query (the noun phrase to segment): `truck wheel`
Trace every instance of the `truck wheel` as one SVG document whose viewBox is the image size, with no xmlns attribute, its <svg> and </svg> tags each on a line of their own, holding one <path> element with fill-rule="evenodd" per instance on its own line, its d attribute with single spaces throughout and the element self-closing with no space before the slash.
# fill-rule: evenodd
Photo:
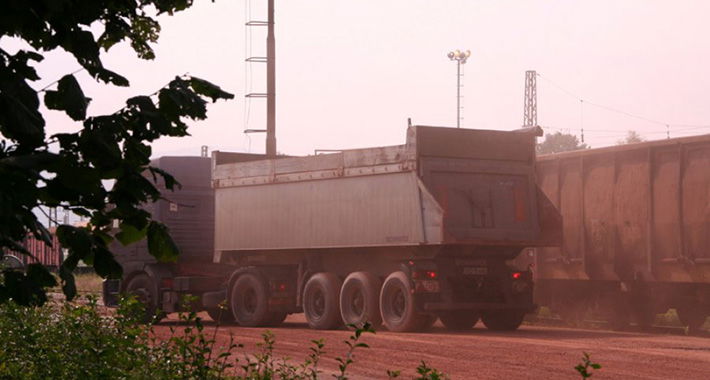
<svg viewBox="0 0 710 380">
<path fill-rule="evenodd" d="M 308 280 L 304 288 L 303 305 L 305 316 L 311 328 L 321 330 L 336 329 L 342 325 L 342 321 L 339 308 L 339 294 L 341 287 L 341 281 L 335 274 L 322 272 L 314 275 Z"/>
<path fill-rule="evenodd" d="M 525 315 L 525 313 L 521 311 L 511 310 L 497 310 L 493 311 L 488 311 L 483 313 L 481 318 L 484 324 L 489 330 L 498 331 L 512 331 L 517 329 L 521 325 Z"/>
<path fill-rule="evenodd" d="M 415 309 L 410 281 L 405 273 L 400 270 L 389 275 L 384 282 L 382 288 L 380 295 L 380 307 L 382 319 L 389 331 L 396 332 L 404 332 L 419 331 L 426 327 L 425 325 L 432 320 L 431 316 L 418 313 Z"/>
<path fill-rule="evenodd" d="M 480 317 L 480 313 L 476 311 L 449 311 L 439 315 L 439 319 L 440 319 L 442 323 L 447 329 L 456 331 L 465 330 L 471 329 L 478 321 Z"/>
<path fill-rule="evenodd" d="M 144 323 L 159 322 L 162 316 L 158 309 L 158 293 L 157 288 L 153 280 L 146 274 L 142 273 L 132 277 L 126 285 L 125 290 L 126 293 L 135 297 L 144 306 L 144 314 L 142 319 Z"/>
<path fill-rule="evenodd" d="M 369 322 L 373 328 L 378 328 L 381 324 L 382 320 L 379 307 L 379 293 L 381 285 L 381 281 L 374 275 L 368 272 L 354 272 L 349 275 L 343 283 L 340 293 L 340 309 L 343 322 L 347 325 L 363 326 L 365 322 Z"/>
<path fill-rule="evenodd" d="M 227 309 L 213 308 L 209 308 L 211 309 L 206 309 L 207 314 L 209 315 L 212 320 L 218 323 L 223 324 L 231 324 L 235 322 L 233 315 L 231 310 Z"/>
<path fill-rule="evenodd" d="M 247 327 L 255 327 L 262 326 L 268 323 L 270 315 L 268 308 L 268 296 L 265 283 L 260 277 L 252 273 L 245 273 L 238 277 L 233 286 L 231 292 L 230 303 L 233 316 L 235 320 L 239 325 Z"/>
</svg>

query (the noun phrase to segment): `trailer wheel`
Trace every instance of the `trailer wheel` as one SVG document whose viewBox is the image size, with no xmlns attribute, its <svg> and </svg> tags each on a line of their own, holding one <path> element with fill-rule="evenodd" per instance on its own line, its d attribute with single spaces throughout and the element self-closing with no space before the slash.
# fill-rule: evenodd
<svg viewBox="0 0 710 380">
<path fill-rule="evenodd" d="M 223 324 L 231 324 L 235 323 L 235 320 L 231 310 L 227 309 L 215 308 L 210 308 L 205 310 L 212 320 L 218 323 Z"/>
<path fill-rule="evenodd" d="M 389 275 L 384 282 L 382 288 L 380 295 L 380 308 L 383 322 L 390 332 L 404 332 L 419 331 L 425 328 L 428 323 L 432 321 L 432 316 L 418 313 L 415 308 L 410 281 L 405 273 L 400 270 Z"/>
<path fill-rule="evenodd" d="M 341 281 L 335 274 L 322 272 L 314 275 L 308 280 L 304 288 L 303 303 L 303 307 L 306 318 L 311 328 L 321 330 L 336 329 L 342 325 L 341 314 L 339 308 L 339 294 L 341 287 Z"/>
<path fill-rule="evenodd" d="M 268 308 L 268 296 L 265 283 L 260 277 L 252 273 L 244 273 L 235 281 L 231 291 L 230 302 L 232 314 L 235 320 L 239 325 L 247 327 L 256 327 L 268 324 L 270 315 Z"/>
<path fill-rule="evenodd" d="M 516 310 L 495 310 L 493 311 L 488 311 L 483 313 L 481 318 L 484 324 L 489 330 L 498 331 L 512 331 L 517 329 L 522 324 L 525 314 L 524 312 Z"/>
<path fill-rule="evenodd" d="M 354 325 L 360 328 L 364 323 L 369 322 L 373 328 L 378 328 L 382 322 L 379 305 L 379 293 L 381 285 L 381 281 L 374 275 L 368 272 L 355 272 L 348 275 L 343 284 L 340 293 L 340 309 L 343 322 L 347 325 Z"/>
<path fill-rule="evenodd" d="M 439 319 L 440 319 L 442 323 L 447 329 L 456 331 L 465 330 L 471 329 L 478 321 L 480 317 L 480 313 L 476 311 L 449 311 L 439 315 Z"/>
<path fill-rule="evenodd" d="M 147 323 L 154 322 L 159 322 L 162 316 L 158 309 L 158 292 L 157 287 L 151 277 L 144 273 L 141 273 L 131 277 L 126 285 L 125 290 L 126 293 L 135 297 L 144 306 L 144 311 L 143 322 Z"/>
</svg>

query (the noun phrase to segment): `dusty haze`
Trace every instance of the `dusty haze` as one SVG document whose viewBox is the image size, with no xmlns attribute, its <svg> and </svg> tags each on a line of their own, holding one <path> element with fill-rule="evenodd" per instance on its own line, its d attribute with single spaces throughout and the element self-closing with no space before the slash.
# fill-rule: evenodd
<svg viewBox="0 0 710 380">
<path fill-rule="evenodd" d="M 462 127 L 511 130 L 522 125 L 524 70 L 538 70 L 538 121 L 547 131 L 566 130 L 579 135 L 581 126 L 585 127 L 585 141 L 595 147 L 613 144 L 632 128 L 648 139 L 666 138 L 664 123 L 670 124 L 671 137 L 710 132 L 710 81 L 707 71 L 710 66 L 710 24 L 710 1 L 426 1 L 422 0 L 374 1 L 276 1 L 277 85 L 277 127 L 278 151 L 290 154 L 308 154 L 319 148 L 342 148 L 402 144 L 407 116 L 417 124 L 455 126 L 455 66 L 445 55 L 452 49 L 471 49 L 472 55 L 465 67 Z M 252 135 L 251 141 L 241 132 L 246 128 L 264 128 L 264 101 L 256 99 L 249 107 L 242 95 L 249 91 L 264 91 L 265 72 L 256 65 L 250 73 L 243 62 L 246 55 L 265 55 L 265 30 L 254 29 L 251 39 L 245 37 L 245 9 L 251 4 L 252 19 L 264 20 L 266 0 L 219 0 L 214 3 L 201 1 L 184 13 L 160 19 L 163 28 L 154 61 L 141 61 L 123 44 L 106 55 L 106 66 L 128 76 L 132 86 L 126 90 L 97 84 L 83 72 L 80 76 L 87 95 L 94 99 L 89 113 L 100 114 L 117 110 L 128 96 L 153 92 L 177 74 L 189 73 L 212 81 L 237 95 L 236 100 L 211 105 L 207 121 L 193 125 L 189 139 L 165 139 L 155 144 L 153 154 L 198 154 L 201 144 L 214 149 L 263 152 L 263 135 Z M 70 57 L 54 54 L 40 65 L 41 87 L 79 66 Z M 47 111 L 49 134 L 75 128 L 72 122 L 57 112 Z M 578 97 L 660 122 L 654 123 L 587 105 L 581 107 Z"/>
</svg>

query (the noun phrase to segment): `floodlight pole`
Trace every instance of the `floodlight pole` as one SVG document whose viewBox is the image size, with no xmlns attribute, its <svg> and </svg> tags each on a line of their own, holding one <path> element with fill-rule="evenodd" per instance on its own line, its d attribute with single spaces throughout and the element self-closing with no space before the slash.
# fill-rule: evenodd
<svg viewBox="0 0 710 380">
<path fill-rule="evenodd" d="M 461 76 L 460 75 L 460 71 L 461 61 L 457 59 L 457 113 L 457 128 L 460 128 L 460 109 L 461 111 L 460 104 L 460 98 L 461 100 L 460 93 L 460 80 Z"/>
<path fill-rule="evenodd" d="M 461 96 L 460 92 L 461 86 L 460 82 L 461 76 L 461 65 L 466 63 L 471 54 L 470 50 L 462 51 L 456 50 L 451 52 L 446 55 L 451 61 L 456 61 L 457 65 L 457 97 L 456 122 L 457 128 L 460 128 L 460 119 L 461 121 L 460 113 L 461 109 L 460 102 Z"/>
</svg>

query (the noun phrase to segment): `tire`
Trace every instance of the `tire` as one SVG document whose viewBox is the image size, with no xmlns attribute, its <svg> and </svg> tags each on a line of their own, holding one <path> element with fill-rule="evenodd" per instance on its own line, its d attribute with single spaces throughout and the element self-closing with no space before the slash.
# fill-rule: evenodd
<svg viewBox="0 0 710 380">
<path fill-rule="evenodd" d="M 483 313 L 481 318 L 484 324 L 489 330 L 496 331 L 514 331 L 522 324 L 525 314 L 525 312 L 513 310 L 497 310 L 493 311 L 488 311 Z"/>
<path fill-rule="evenodd" d="M 209 308 L 211 309 L 206 309 L 207 314 L 209 315 L 211 319 L 217 323 L 222 324 L 231 324 L 236 323 L 231 310 L 227 309 L 213 308 Z"/>
<path fill-rule="evenodd" d="M 432 321 L 432 316 L 418 313 L 415 308 L 410 281 L 405 273 L 400 270 L 389 275 L 384 282 L 382 288 L 380 295 L 380 309 L 383 322 L 389 331 L 396 332 L 407 332 L 420 331 L 425 328 L 428 323 Z"/>
<path fill-rule="evenodd" d="M 480 318 L 480 312 L 475 311 L 466 310 L 468 311 L 452 311 L 440 314 L 439 318 L 444 326 L 448 329 L 454 331 L 470 330 L 477 323 Z"/>
<path fill-rule="evenodd" d="M 161 313 L 159 311 L 158 292 L 157 287 L 152 278 L 145 273 L 141 273 L 130 278 L 125 288 L 125 292 L 129 295 L 135 296 L 138 301 L 144 306 L 144 314 L 141 320 L 145 323 L 158 323 L 162 317 Z"/>
<path fill-rule="evenodd" d="M 306 318 L 310 327 L 319 330 L 325 330 L 336 329 L 342 326 L 342 322 L 339 304 L 339 295 L 342 284 L 341 280 L 334 274 L 321 272 L 314 275 L 308 280 L 304 288 L 303 307 Z"/>
<path fill-rule="evenodd" d="M 354 325 L 361 328 L 366 322 L 370 323 L 372 327 L 376 329 L 381 325 L 382 321 L 379 305 L 379 296 L 381 285 L 381 281 L 375 276 L 368 272 L 354 272 L 349 275 L 343 283 L 340 293 L 340 298 L 339 302 L 342 320 L 347 325 Z"/>
<path fill-rule="evenodd" d="M 252 273 L 244 273 L 237 278 L 232 287 L 230 295 L 230 306 L 235 322 L 244 327 L 255 327 L 264 326 L 269 323 L 271 315 L 268 308 L 268 296 L 266 284 L 262 278 L 256 274 Z"/>
</svg>

